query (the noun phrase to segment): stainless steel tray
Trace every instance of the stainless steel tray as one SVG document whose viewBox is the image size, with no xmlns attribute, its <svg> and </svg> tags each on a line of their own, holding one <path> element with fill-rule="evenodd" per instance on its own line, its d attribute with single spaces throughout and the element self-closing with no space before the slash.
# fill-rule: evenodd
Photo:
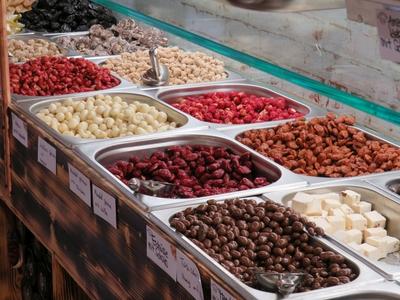
<svg viewBox="0 0 400 300">
<path fill-rule="evenodd" d="M 364 181 L 356 180 L 348 180 L 347 182 L 331 183 L 327 183 L 289 191 L 282 191 L 263 194 L 264 197 L 287 206 L 289 202 L 297 192 L 301 191 L 312 194 L 316 194 L 332 192 L 338 193 L 344 190 L 349 189 L 361 194 L 362 201 L 366 201 L 372 203 L 373 209 L 383 214 L 387 219 L 387 223 L 386 228 L 388 235 L 400 238 L 400 228 L 399 224 L 400 214 L 400 204 L 389 194 L 383 192 Z M 364 262 L 387 279 L 392 280 L 400 279 L 400 260 L 397 258 L 397 264 L 389 264 L 389 258 L 377 261 L 371 260 L 355 251 L 350 247 L 331 236 L 329 234 L 327 238 L 337 244 L 345 250 L 355 256 L 360 260 Z M 400 255 L 400 252 L 396 254 Z"/>
<path fill-rule="evenodd" d="M 199 95 L 208 93 L 238 91 L 265 97 L 276 96 L 284 97 L 288 101 L 289 107 L 293 108 L 302 113 L 307 117 L 322 116 L 326 113 L 322 110 L 314 106 L 303 104 L 301 100 L 296 98 L 295 97 L 269 87 L 248 81 L 232 83 L 217 83 L 206 85 L 194 85 L 181 87 L 160 89 L 154 93 L 157 98 L 171 105 L 175 103 L 180 102 L 179 98 L 188 96 Z M 255 126 L 260 126 L 277 125 L 283 122 L 291 121 L 289 118 L 284 120 L 263 122 L 247 124 L 220 124 L 203 121 L 199 121 L 212 128 L 219 130 L 234 129 L 232 128 L 250 129 Z"/>
<path fill-rule="evenodd" d="M 188 133 L 171 132 L 168 137 L 159 138 L 155 140 L 143 137 L 136 141 L 123 141 L 125 142 L 110 141 L 82 145 L 78 145 L 76 149 L 83 159 L 99 172 L 105 178 L 116 185 L 120 190 L 132 200 L 142 204 L 143 208 L 150 210 L 162 207 L 170 207 L 189 203 L 193 204 L 203 202 L 207 199 L 224 199 L 234 197 L 250 196 L 264 193 L 268 191 L 274 191 L 291 187 L 305 186 L 306 183 L 297 176 L 288 172 L 277 164 L 266 161 L 260 154 L 252 153 L 253 162 L 258 172 L 275 182 L 265 187 L 205 197 L 182 199 L 175 199 L 161 198 L 138 194 L 133 194 L 131 190 L 124 184 L 120 181 L 103 166 L 120 159 L 127 159 L 134 154 L 141 156 L 175 145 L 197 145 L 222 146 L 228 148 L 237 153 L 243 153 L 247 151 L 237 142 L 226 138 L 218 132 L 209 129 L 205 131 L 195 131 Z"/>
<path fill-rule="evenodd" d="M 233 82 L 242 81 L 246 80 L 243 77 L 236 73 L 232 71 L 225 68 L 225 73 L 227 74 L 227 78 L 216 81 L 202 82 L 198 83 L 201 84 L 211 84 L 216 83 Z M 107 59 L 114 58 L 118 58 L 121 56 L 119 55 L 111 55 L 109 56 L 105 56 L 87 57 L 87 60 L 88 59 L 95 62 L 100 65 L 104 64 Z M 155 87 L 143 85 L 138 85 L 139 88 L 143 90 L 158 90 L 162 87 Z M 174 88 L 184 87 L 193 84 L 183 84 L 179 85 L 168 85 L 163 87 L 176 87 Z M 127 79 L 125 79 L 129 82 L 132 82 Z"/>
<path fill-rule="evenodd" d="M 68 136 L 63 135 L 50 127 L 38 118 L 36 114 L 40 109 L 47 108 L 52 103 L 65 100 L 67 98 L 72 98 L 73 101 L 79 101 L 91 96 L 101 94 L 115 96 L 120 96 L 126 102 L 130 103 L 137 101 L 154 106 L 158 109 L 167 113 L 169 120 L 181 125 L 182 126 L 170 131 L 184 132 L 194 130 L 203 129 L 206 127 L 193 118 L 189 118 L 168 104 L 163 103 L 141 91 L 135 90 L 126 90 L 116 91 L 103 93 L 99 92 L 94 92 L 83 96 L 67 97 L 60 97 L 60 96 L 49 98 L 45 100 L 35 100 L 23 102 L 18 104 L 23 110 L 35 120 L 38 125 L 55 137 L 62 143 L 68 147 L 73 147 L 76 145 L 86 143 L 92 143 L 109 140 L 110 139 L 85 139 Z M 151 133 L 144 135 L 152 139 L 158 137 L 167 136 L 171 133 L 167 131 L 165 132 L 155 133 Z M 112 138 L 112 140 L 118 140 L 125 139 L 134 140 L 143 135 L 135 135 L 137 136 L 132 136 Z"/>
<path fill-rule="evenodd" d="M 186 237 L 180 233 L 176 232 L 169 224 L 169 220 L 172 215 L 189 207 L 196 207 L 195 204 L 188 205 L 151 212 L 150 219 L 160 228 L 167 233 L 180 245 L 188 251 L 194 254 L 207 268 L 211 270 L 237 291 L 244 299 L 281 299 L 275 294 L 266 292 L 249 287 L 243 283 L 217 262 L 210 257 L 202 250 Z M 366 286 L 370 284 L 376 284 L 383 281 L 382 277 L 357 259 L 354 258 L 337 246 L 326 239 L 317 238 L 316 240 L 322 244 L 327 248 L 339 253 L 343 255 L 351 265 L 359 271 L 359 275 L 356 279 L 349 283 L 334 287 L 323 288 L 319 290 L 293 294 L 284 299 L 304 299 L 304 297 L 310 297 L 307 299 L 330 299 L 334 296 L 338 296 L 345 295 L 356 289 L 359 290 L 362 286 Z M 245 197 L 254 199 L 258 202 L 264 201 L 262 199 L 253 197 Z"/>
<path fill-rule="evenodd" d="M 367 182 L 390 194 L 399 202 L 400 202 L 400 195 L 396 193 L 389 189 L 388 185 L 397 182 L 395 183 L 400 183 L 400 172 L 392 174 L 381 174 L 371 177 L 367 179 Z"/>
<path fill-rule="evenodd" d="M 310 184 L 315 184 L 327 182 L 339 182 L 344 180 L 355 179 L 363 179 L 375 176 L 379 173 L 372 173 L 372 174 L 349 177 L 332 178 L 328 177 L 319 177 L 297 174 L 297 175 Z M 357 124 L 353 127 L 365 133 L 367 137 L 368 137 L 374 140 L 377 140 L 388 143 L 395 147 L 400 147 L 400 143 L 392 138 L 385 136 L 369 129 L 361 125 Z M 236 137 L 248 130 L 252 130 L 269 128 L 273 128 L 277 126 L 275 123 L 275 125 L 271 124 L 267 126 L 263 125 L 254 124 L 253 128 L 244 130 L 243 128 L 225 130 L 224 133 L 229 137 L 236 140 Z M 392 175 L 400 174 L 400 170 L 395 170 L 393 171 L 386 172 L 383 174 L 394 174 Z M 250 151 L 259 153 L 257 151 L 243 144 L 242 145 Z M 267 160 L 272 160 L 270 157 L 264 156 Z M 292 171 L 282 166 L 284 168 L 290 172 L 296 174 Z M 308 120 L 313 119 L 310 117 L 305 118 Z"/>
</svg>

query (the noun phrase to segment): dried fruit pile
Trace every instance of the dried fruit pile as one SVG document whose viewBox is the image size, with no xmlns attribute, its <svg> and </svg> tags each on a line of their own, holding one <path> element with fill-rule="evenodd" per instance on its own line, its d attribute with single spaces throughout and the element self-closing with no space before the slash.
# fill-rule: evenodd
<svg viewBox="0 0 400 300">
<path fill-rule="evenodd" d="M 163 151 L 156 151 L 148 158 L 140 158 L 136 156 L 132 156 L 128 161 L 118 161 L 108 167 L 109 171 L 126 184 L 132 178 L 139 178 L 145 180 L 153 180 L 172 183 L 178 186 L 172 197 L 187 198 L 207 196 L 261 187 L 269 184 L 267 178 L 263 177 L 257 177 L 256 170 L 251 158 L 251 154 L 247 152 L 241 155 L 236 155 L 229 149 L 221 147 L 214 147 L 197 145 L 195 146 L 172 146 Z"/>
<path fill-rule="evenodd" d="M 303 116 L 304 115 L 288 105 L 288 101 L 284 98 L 279 96 L 275 97 L 263 97 L 236 91 L 230 92 L 220 92 L 189 96 L 178 99 L 178 103 L 174 103 L 173 106 L 185 112 L 202 121 L 223 124 L 244 124 L 295 118 Z"/>
<path fill-rule="evenodd" d="M 10 64 L 11 93 L 29 96 L 43 96 L 69 94 L 107 89 L 117 86 L 120 82 L 118 79 L 111 75 L 109 70 L 98 66 L 92 62 L 81 58 L 49 57 L 42 57 L 28 61 L 23 64 Z"/>
<path fill-rule="evenodd" d="M 307 274 L 304 280 L 297 288 L 296 292 L 301 292 L 348 283 L 357 277 L 342 255 L 326 249 L 308 235 L 324 235 L 323 229 L 296 213 L 290 208 L 286 208 L 271 201 L 257 203 L 255 200 L 247 200 L 235 199 L 221 202 L 211 200 L 194 208 L 189 208 L 172 216 L 170 220 L 171 226 L 189 238 L 209 255 L 246 284 L 256 287 L 254 271 L 257 270 L 270 272 L 303 272 Z"/>
<path fill-rule="evenodd" d="M 287 123 L 274 128 L 247 131 L 236 139 L 240 142 L 299 174 L 305 174 L 310 176 L 333 177 L 345 177 L 363 175 L 400 169 L 400 149 L 382 141 L 374 140 L 361 131 L 352 127 L 355 121 L 353 117 L 345 116 L 338 117 L 330 113 L 325 117 L 308 120 L 302 119 Z"/>
</svg>

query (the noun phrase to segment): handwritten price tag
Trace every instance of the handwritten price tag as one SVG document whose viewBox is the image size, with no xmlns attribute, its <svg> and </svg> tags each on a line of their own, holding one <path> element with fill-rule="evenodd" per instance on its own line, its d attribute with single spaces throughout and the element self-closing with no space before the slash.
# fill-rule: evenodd
<svg viewBox="0 0 400 300">
<path fill-rule="evenodd" d="M 91 205 L 91 185 L 90 180 L 77 169 L 75 167 L 68 163 L 69 175 L 69 186 L 71 191 L 75 193 L 78 197 L 90 207 Z"/>
<path fill-rule="evenodd" d="M 103 219 L 115 228 L 117 228 L 116 204 L 116 199 L 101 189 L 94 185 L 92 186 L 93 194 L 93 205 L 94 213 Z"/>
<path fill-rule="evenodd" d="M 177 281 L 197 300 L 203 300 L 204 298 L 201 279 L 200 274 L 197 267 L 187 256 L 177 249 Z"/>
<path fill-rule="evenodd" d="M 53 173 L 56 174 L 56 148 L 52 146 L 40 137 L 38 137 L 38 162 L 44 166 Z"/>
<path fill-rule="evenodd" d="M 228 292 L 213 280 L 211 278 L 211 300 L 235 300 L 235 298 L 231 296 Z"/>
<path fill-rule="evenodd" d="M 388 60 L 399 63 L 400 61 L 400 11 L 396 11 L 388 9 L 384 9 L 377 12 L 377 25 L 379 37 L 379 41 L 381 57 Z"/>
<path fill-rule="evenodd" d="M 24 122 L 18 117 L 13 113 L 12 114 L 12 133 L 15 138 L 16 139 L 23 145 L 27 148 L 28 148 L 28 132 L 26 123 Z"/>
<path fill-rule="evenodd" d="M 147 257 L 149 258 L 170 276 L 176 281 L 176 274 L 177 270 L 176 261 L 174 254 L 174 249 L 170 243 L 169 243 L 158 234 L 149 227 L 147 225 L 146 229 L 147 235 Z"/>
</svg>

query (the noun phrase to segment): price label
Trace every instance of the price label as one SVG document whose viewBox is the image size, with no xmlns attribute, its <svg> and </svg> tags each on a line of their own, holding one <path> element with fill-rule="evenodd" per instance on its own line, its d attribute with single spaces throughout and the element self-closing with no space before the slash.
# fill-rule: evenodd
<svg viewBox="0 0 400 300">
<path fill-rule="evenodd" d="M 91 205 L 91 185 L 90 180 L 77 169 L 75 167 L 68 163 L 69 175 L 69 186 L 71 191 L 75 193 L 78 197 L 90 207 Z"/>
<path fill-rule="evenodd" d="M 377 25 L 379 38 L 379 42 L 381 57 L 388 60 L 399 63 L 400 61 L 400 12 L 397 10 L 393 10 L 386 8 L 377 12 Z"/>
<path fill-rule="evenodd" d="M 116 204 L 116 199 L 112 196 L 96 186 L 92 184 L 93 196 L 93 203 L 94 213 L 103 219 L 115 228 L 117 228 Z"/>
<path fill-rule="evenodd" d="M 213 280 L 211 278 L 211 300 L 234 300 L 236 299 L 229 294 L 231 293 L 229 293 L 217 283 Z"/>
<path fill-rule="evenodd" d="M 27 148 L 28 148 L 28 132 L 26 123 L 24 122 L 18 117 L 13 113 L 12 114 L 12 133 L 15 138 L 16 139 L 23 145 Z"/>
<path fill-rule="evenodd" d="M 175 248 L 168 242 L 148 226 L 146 227 L 147 237 L 146 241 L 147 245 L 147 257 L 150 259 L 163 270 L 172 278 L 176 281 L 176 276 L 177 270 L 175 254 Z"/>
<path fill-rule="evenodd" d="M 53 173 L 56 174 L 56 148 L 52 146 L 40 137 L 38 137 L 38 162 L 44 166 Z"/>
<path fill-rule="evenodd" d="M 197 300 L 203 300 L 204 298 L 201 279 L 200 274 L 196 265 L 184 254 L 181 251 L 177 250 L 177 281 Z"/>
</svg>

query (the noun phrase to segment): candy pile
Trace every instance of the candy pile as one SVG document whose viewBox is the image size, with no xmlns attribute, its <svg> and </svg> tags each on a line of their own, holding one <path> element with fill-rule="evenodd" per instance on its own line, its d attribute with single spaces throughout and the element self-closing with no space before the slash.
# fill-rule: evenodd
<svg viewBox="0 0 400 300">
<path fill-rule="evenodd" d="M 14 34 L 21 32 L 23 30 L 24 26 L 23 24 L 19 22 L 21 15 L 19 14 L 7 13 L 6 17 L 7 19 L 7 34 L 11 35 Z"/>
<path fill-rule="evenodd" d="M 7 0 L 7 12 L 14 14 L 15 13 L 22 13 L 31 10 L 32 6 L 32 4 L 36 1 L 34 0 Z"/>
<path fill-rule="evenodd" d="M 24 62 L 28 60 L 36 57 L 45 56 L 59 56 L 63 54 L 59 47 L 55 43 L 42 39 L 38 39 L 20 40 L 12 39 L 9 40 L 8 51 L 13 56 L 9 58 L 10 62 L 15 63 L 20 62 Z"/>
</svg>

